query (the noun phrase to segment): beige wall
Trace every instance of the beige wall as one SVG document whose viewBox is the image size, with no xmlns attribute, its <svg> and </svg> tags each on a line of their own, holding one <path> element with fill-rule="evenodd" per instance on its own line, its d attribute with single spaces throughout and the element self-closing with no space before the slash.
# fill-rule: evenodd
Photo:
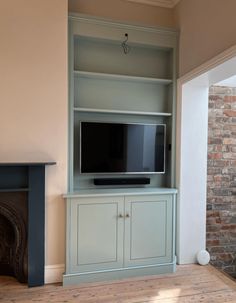
<svg viewBox="0 0 236 303">
<path fill-rule="evenodd" d="M 0 7 L 0 94 L 0 162 L 7 161 L 21 161 L 50 159 L 56 161 L 58 165 L 47 168 L 46 177 L 46 264 L 64 263 L 65 235 L 64 203 L 61 195 L 66 191 L 67 177 L 67 59 L 67 0 L 0 0 Z"/>
<path fill-rule="evenodd" d="M 79 13 L 86 14 L 99 17 L 103 17 L 121 21 L 131 22 L 150 25 L 155 26 L 173 27 L 174 25 L 173 10 L 165 8 L 158 7 L 140 4 L 129 2 L 125 0 L 69 0 L 69 12 Z"/>
<path fill-rule="evenodd" d="M 181 29 L 180 40 L 180 48 L 179 67 L 180 75 L 183 75 L 198 66 L 235 44 L 236 44 L 236 20 L 235 16 L 236 8 L 236 0 L 182 0 L 177 6 L 175 10 L 176 22 L 176 26 Z"/>
</svg>

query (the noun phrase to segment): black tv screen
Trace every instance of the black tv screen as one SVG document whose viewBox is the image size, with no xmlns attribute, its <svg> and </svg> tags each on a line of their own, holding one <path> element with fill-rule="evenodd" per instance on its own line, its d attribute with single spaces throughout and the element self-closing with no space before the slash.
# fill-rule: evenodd
<svg viewBox="0 0 236 303">
<path fill-rule="evenodd" d="M 121 173 L 165 173 L 165 130 L 166 128 L 164 124 L 136 124 L 114 123 L 86 122 L 80 122 L 80 173 L 92 174 Z"/>
</svg>

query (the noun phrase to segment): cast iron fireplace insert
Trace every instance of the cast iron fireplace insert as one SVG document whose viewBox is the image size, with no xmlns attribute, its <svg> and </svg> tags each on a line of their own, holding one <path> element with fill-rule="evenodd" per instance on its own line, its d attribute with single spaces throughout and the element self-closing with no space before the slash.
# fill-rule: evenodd
<svg viewBox="0 0 236 303">
<path fill-rule="evenodd" d="M 0 274 L 3 274 L 15 276 L 20 282 L 28 282 L 28 287 L 44 285 L 45 248 L 45 169 L 46 165 L 52 165 L 56 162 L 25 162 L 23 163 L 0 163 L 0 237 L 2 237 L 0 251 L 2 262 L 0 262 Z M 25 206 L 19 208 L 20 204 Z"/>
</svg>

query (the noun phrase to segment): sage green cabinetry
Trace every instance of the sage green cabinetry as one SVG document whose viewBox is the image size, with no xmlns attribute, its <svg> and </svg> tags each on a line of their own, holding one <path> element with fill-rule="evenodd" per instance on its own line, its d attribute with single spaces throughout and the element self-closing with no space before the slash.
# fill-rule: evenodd
<svg viewBox="0 0 236 303">
<path fill-rule="evenodd" d="M 175 147 L 176 113 L 176 61 L 178 34 L 176 30 L 141 26 L 133 24 L 126 24 L 80 15 L 70 15 L 69 20 L 69 180 L 68 193 L 65 197 L 67 206 L 66 271 L 63 277 L 63 285 L 84 282 L 117 279 L 134 276 L 166 273 L 175 271 L 175 197 L 177 192 L 175 187 Z M 82 121 L 148 124 L 166 124 L 165 173 L 136 174 L 131 176 L 150 178 L 150 184 L 141 187 L 125 185 L 121 188 L 106 186 L 96 187 L 93 182 L 94 178 L 132 177 L 125 174 L 80 174 L 80 121 Z M 121 45 L 127 35 L 130 52 L 126 55 Z"/>
<path fill-rule="evenodd" d="M 137 190 L 117 190 L 113 193 L 110 191 L 99 193 L 99 190 L 67 196 L 67 253 L 66 272 L 63 278 L 64 285 L 83 282 L 107 280 L 140 275 L 156 274 L 175 271 L 175 198 L 176 190 L 172 189 L 166 190 L 159 193 L 156 189 L 152 191 L 146 189 L 142 191 Z"/>
<path fill-rule="evenodd" d="M 136 177 L 143 176 L 150 178 L 150 187 L 174 187 L 175 165 L 175 130 L 176 104 L 175 100 L 176 82 L 176 48 L 178 36 L 176 30 L 155 28 L 109 21 L 78 15 L 69 16 L 69 123 L 69 192 L 94 188 L 93 179 L 99 177 L 94 174 L 86 175 L 80 173 L 80 121 L 126 123 L 149 124 L 166 124 L 166 151 L 165 155 L 166 163 L 166 174 L 136 174 Z M 130 49 L 129 53 L 125 54 L 121 44 L 126 38 L 126 33 L 128 37 L 127 44 Z M 102 175 L 108 179 L 118 175 L 111 173 Z"/>
<path fill-rule="evenodd" d="M 125 197 L 125 237 L 124 250 L 125 254 L 124 263 L 125 266 L 136 266 L 158 264 L 171 262 L 173 256 L 172 249 L 172 243 L 173 237 L 172 233 L 173 223 L 173 203 L 171 195 L 155 195 L 153 196 L 131 196 Z"/>
<path fill-rule="evenodd" d="M 71 240 L 69 244 L 70 259 L 70 272 L 73 273 L 88 271 L 101 270 L 113 268 L 119 268 L 123 266 L 123 232 L 124 226 L 123 221 L 119 219 L 119 215 L 124 213 L 123 199 L 120 197 L 88 197 L 86 198 L 78 198 L 70 199 L 70 210 L 71 214 L 70 227 L 69 225 Z"/>
</svg>

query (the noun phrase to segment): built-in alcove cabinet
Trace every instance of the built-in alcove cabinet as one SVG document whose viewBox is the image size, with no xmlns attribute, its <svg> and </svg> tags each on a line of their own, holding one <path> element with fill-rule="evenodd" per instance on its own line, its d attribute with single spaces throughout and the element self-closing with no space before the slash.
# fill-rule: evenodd
<svg viewBox="0 0 236 303">
<path fill-rule="evenodd" d="M 141 275 L 150 275 L 171 272 L 175 271 L 175 203 L 176 189 L 154 189 L 146 188 L 142 189 L 91 190 L 67 195 L 67 249 L 66 272 L 63 278 L 64 285 L 96 281 L 116 279 Z"/>
<path fill-rule="evenodd" d="M 79 280 L 86 281 L 86 272 L 102 271 L 133 266 L 151 266 L 164 263 L 174 264 L 174 223 L 175 196 L 176 192 L 173 188 L 175 184 L 175 124 L 176 48 L 178 35 L 175 30 L 163 29 L 126 24 L 82 16 L 72 15 L 69 19 L 69 118 L 69 193 L 67 197 L 67 267 L 64 282 L 68 284 L 70 280 L 70 274 L 74 275 L 78 273 L 85 278 Z M 93 179 L 101 176 L 80 174 L 80 121 L 157 124 L 166 124 L 165 174 L 135 174 L 135 178 L 140 176 L 150 178 L 150 184 L 142 187 L 124 188 L 97 186 L 93 184 Z M 145 222 L 154 211 L 153 222 L 144 228 L 150 229 L 152 225 L 154 231 L 150 238 L 150 242 L 154 243 L 152 249 L 155 256 L 136 263 L 130 261 L 126 254 L 120 258 L 120 252 L 131 250 L 129 239 L 134 238 L 129 232 L 128 220 L 119 220 L 126 215 L 125 210 L 132 206 L 132 202 L 127 195 L 126 190 L 134 197 L 134 201 L 138 201 L 137 195 L 142 195 L 143 207 L 138 204 L 133 210 L 137 215 L 132 224 L 138 225 L 143 223 L 140 217 L 142 213 L 146 215 Z M 104 230 L 104 245 L 107 249 L 109 260 L 109 249 L 111 254 L 116 251 L 116 262 L 109 263 L 104 256 L 98 255 L 100 250 L 97 246 L 97 254 L 92 255 L 96 251 L 95 247 L 91 247 L 91 256 L 87 249 L 88 241 L 80 234 L 81 230 L 87 230 L 86 226 L 99 233 L 99 236 L 91 232 L 91 243 L 96 246 L 95 239 L 101 238 Z M 129 52 L 125 53 L 121 43 L 127 39 Z M 118 228 L 115 234 L 118 238 L 114 240 L 112 234 L 105 236 L 105 234 L 114 231 L 112 227 Z M 107 198 L 107 194 L 111 197 L 115 190 L 119 190 L 116 198 Z M 139 240 L 131 245 L 137 248 L 142 246 Z M 103 178 L 120 177 L 112 174 L 107 175 L 102 174 Z M 145 190 L 150 190 L 148 196 L 146 200 Z M 109 221 L 109 212 L 112 218 L 116 221 Z M 162 195 L 161 202 L 155 197 Z M 156 201 L 149 204 L 144 201 Z M 143 237 L 143 246 L 147 239 Z M 125 223 L 125 238 L 123 237 Z M 155 243 L 154 238 L 160 239 Z M 89 217 L 91 213 L 95 214 Z"/>
</svg>

